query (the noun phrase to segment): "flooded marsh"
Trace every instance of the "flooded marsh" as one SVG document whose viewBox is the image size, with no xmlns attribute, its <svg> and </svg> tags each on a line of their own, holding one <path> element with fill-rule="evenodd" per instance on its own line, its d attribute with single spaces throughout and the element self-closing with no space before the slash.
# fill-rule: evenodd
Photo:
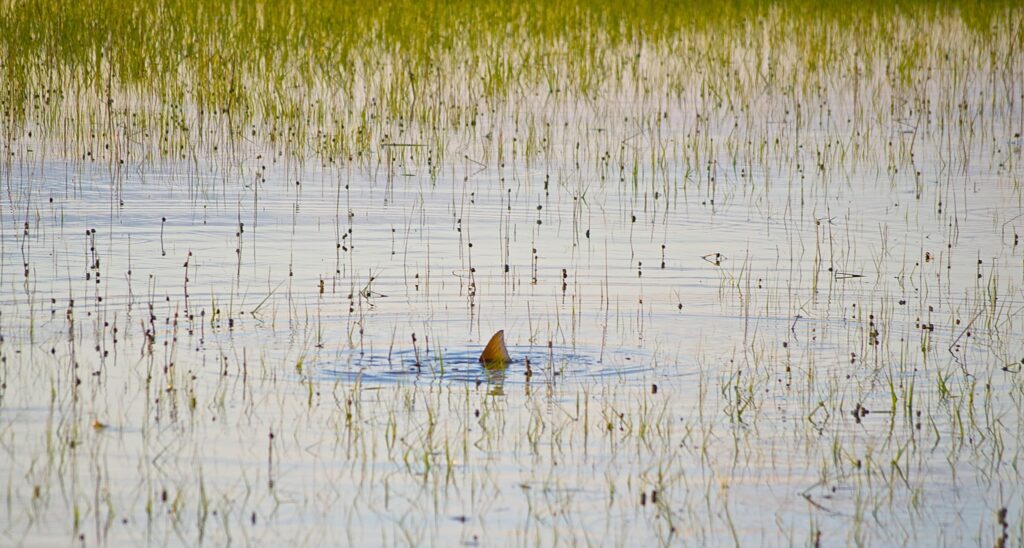
<svg viewBox="0 0 1024 548">
<path fill-rule="evenodd" d="M 0 545 L 833 545 L 1014 546 L 1024 542 L 1024 188 L 1024 10 L 1012 2 L 835 6 L 736 2 L 711 10 L 696 2 L 566 5 L 554 2 L 324 2 L 277 0 L 264 3 L 0 0 Z M 510 363 L 484 367 L 480 352 L 503 329 Z"/>
</svg>

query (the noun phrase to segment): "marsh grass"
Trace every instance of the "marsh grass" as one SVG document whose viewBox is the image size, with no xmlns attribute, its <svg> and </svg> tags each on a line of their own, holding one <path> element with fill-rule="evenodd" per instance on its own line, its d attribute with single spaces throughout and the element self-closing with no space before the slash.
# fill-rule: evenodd
<svg viewBox="0 0 1024 548">
<path fill-rule="evenodd" d="M 696 114 L 758 112 L 758 98 L 765 97 L 796 115 L 799 129 L 804 112 L 819 108 L 833 81 L 854 82 L 854 118 L 870 116 L 871 104 L 891 95 L 891 107 L 911 100 L 921 107 L 928 80 L 938 77 L 956 94 L 986 66 L 1013 66 L 1022 31 L 1011 2 L 940 8 L 925 3 L 867 4 L 840 8 L 827 5 L 728 3 L 711 10 L 692 2 L 622 4 L 606 1 L 571 7 L 557 2 L 457 3 L 273 2 L 247 6 L 212 2 L 153 2 L 88 1 L 69 6 L 62 2 L 4 2 L 0 10 L 5 135 L 9 140 L 29 134 L 60 139 L 64 155 L 93 157 L 117 165 L 158 157 L 184 160 L 201 151 L 237 152 L 251 141 L 269 147 L 266 156 L 318 157 L 325 162 L 367 161 L 389 143 L 425 145 L 407 158 L 417 164 L 444 165 L 451 151 L 486 135 L 496 146 L 468 155 L 485 163 L 504 163 L 503 150 L 513 149 L 528 162 L 557 145 L 573 145 L 573 137 L 559 139 L 545 109 L 595 110 L 594 126 L 611 129 L 623 101 L 638 106 L 640 117 L 622 129 L 629 132 L 655 130 L 669 104 L 696 102 Z M 634 184 L 640 183 L 639 158 L 619 149 L 619 166 L 632 165 Z M 989 93 L 990 107 L 999 111 L 1012 93 Z M 524 129 L 526 142 L 508 143 L 509 136 Z M 956 37 L 937 49 L 933 40 L 939 36 Z M 658 166 L 659 152 L 653 148 L 652 167 Z M 698 155 L 690 169 L 702 170 Z"/>
</svg>

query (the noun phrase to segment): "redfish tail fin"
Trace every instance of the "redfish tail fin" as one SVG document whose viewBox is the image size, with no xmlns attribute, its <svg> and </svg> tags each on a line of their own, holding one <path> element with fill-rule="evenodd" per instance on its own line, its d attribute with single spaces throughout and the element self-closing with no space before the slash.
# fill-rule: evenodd
<svg viewBox="0 0 1024 548">
<path fill-rule="evenodd" d="M 503 330 L 499 330 L 490 339 L 479 358 L 480 362 L 486 365 L 503 365 L 511 361 L 505 345 Z"/>
</svg>

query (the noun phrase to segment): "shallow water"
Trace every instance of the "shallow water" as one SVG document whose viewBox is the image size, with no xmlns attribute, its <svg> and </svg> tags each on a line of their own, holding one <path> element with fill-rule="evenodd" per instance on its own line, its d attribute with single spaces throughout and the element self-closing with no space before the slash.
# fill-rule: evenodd
<svg viewBox="0 0 1024 548">
<path fill-rule="evenodd" d="M 586 206 L 574 206 L 575 187 L 542 188 L 528 172 L 504 186 L 493 171 L 456 183 L 412 177 L 387 183 L 368 174 L 303 169 L 294 176 L 271 174 L 256 189 L 231 178 L 181 181 L 181 174 L 130 175 L 118 187 L 89 165 L 74 176 L 48 161 L 30 173 L 9 171 L 6 185 L 21 195 L 7 204 L 3 242 L 4 425 L 9 499 L 5 536 L 14 543 L 63 543 L 78 532 L 100 543 L 334 542 L 545 543 L 567 538 L 614 543 L 652 542 L 782 542 L 813 529 L 850 541 L 961 542 L 1001 504 L 1018 513 L 1019 372 L 1000 370 L 1024 356 L 1020 326 L 1021 249 L 1007 234 L 1020 231 L 1019 188 L 966 175 L 925 186 L 921 200 L 897 184 L 857 176 L 819 195 L 813 182 L 797 190 L 813 194 L 793 213 L 791 184 L 752 189 L 735 180 L 712 207 L 701 190 L 675 191 L 662 203 L 608 186 L 589 190 Z M 483 342 L 498 328 L 506 329 L 515 361 L 506 371 L 485 372 L 475 360 Z M 959 202 L 950 212 L 934 205 L 947 192 Z M 994 308 L 985 302 L 989 286 L 999 293 Z M 29 211 L 28 234 L 17 226 Z M 853 418 L 857 404 L 871 413 Z"/>
<path fill-rule="evenodd" d="M 345 162 L 285 154 L 271 142 L 239 142 L 227 152 L 200 147 L 190 159 L 152 159 L 141 144 L 126 165 L 62 153 L 53 139 L 22 136 L 5 145 L 0 246 L 0 476 L 4 490 L 0 536 L 3 544 L 521 544 L 868 544 L 964 545 L 1022 538 L 1021 426 L 1024 422 L 1024 264 L 1020 105 L 993 75 L 1024 75 L 1018 55 L 1005 67 L 982 67 L 961 95 L 991 99 L 948 112 L 922 114 L 885 81 L 874 82 L 872 103 L 857 107 L 846 79 L 832 78 L 798 117 L 789 92 L 770 88 L 740 111 L 686 91 L 665 107 L 630 93 L 583 104 L 564 96 L 528 111 L 549 126 L 546 152 L 527 156 L 517 110 L 490 113 L 475 129 L 451 130 L 446 162 L 432 165 L 419 148 L 378 145 L 371 156 Z M 505 370 L 485 370 L 476 362 L 483 343 L 504 328 L 514 362 Z M 950 91 L 936 84 L 919 92 L 936 105 L 949 104 Z"/>
</svg>

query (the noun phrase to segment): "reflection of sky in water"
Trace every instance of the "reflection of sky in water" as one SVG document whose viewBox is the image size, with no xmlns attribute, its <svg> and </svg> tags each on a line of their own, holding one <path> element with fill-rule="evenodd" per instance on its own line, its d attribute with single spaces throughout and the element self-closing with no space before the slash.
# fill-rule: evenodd
<svg viewBox="0 0 1024 548">
<path fill-rule="evenodd" d="M 348 380 L 358 379 L 367 384 L 394 382 L 431 382 L 507 384 L 517 384 L 553 382 L 577 384 L 584 381 L 613 380 L 636 381 L 655 372 L 649 356 L 633 351 L 606 351 L 602 360 L 600 349 L 552 347 L 509 347 L 513 360 L 505 368 L 483 368 L 478 361 L 479 354 L 476 350 L 460 351 L 444 351 L 442 356 L 424 352 L 417 366 L 417 353 L 412 350 L 395 351 L 389 356 L 378 353 L 360 355 L 358 352 L 344 353 L 335 361 L 321 359 L 318 365 L 319 374 L 325 380 L 343 379 Z"/>
<path fill-rule="evenodd" d="M 244 186 L 234 177 L 176 171 L 173 165 L 141 175 L 129 172 L 116 192 L 100 167 L 66 175 L 60 164 L 45 164 L 38 180 L 31 207 L 38 219 L 23 242 L 9 216 L 3 236 L 3 302 L 16 298 L 24 258 L 33 270 L 32 285 L 36 297 L 86 301 L 102 295 L 111 305 L 162 297 L 163 305 L 184 307 L 186 258 L 191 308 L 229 307 L 239 329 L 250 324 L 264 337 L 280 338 L 281 317 L 302 318 L 332 340 L 346 339 L 355 318 L 360 322 L 358 347 L 379 349 L 418 330 L 431 329 L 447 348 L 476 341 L 497 328 L 506 328 L 514 344 L 552 339 L 556 344 L 681 350 L 669 361 L 685 361 L 700 349 L 727 349 L 753 330 L 783 336 L 797 315 L 822 323 L 852 318 L 853 304 L 870 305 L 882 296 L 903 303 L 888 315 L 910 327 L 927 307 L 958 307 L 929 298 L 939 286 L 951 296 L 974 290 L 980 257 L 983 278 L 1013 264 L 1014 249 L 1007 246 L 1007 230 L 1017 226 L 1007 201 L 1014 191 L 997 178 L 936 184 L 935 166 L 923 166 L 923 199 L 915 200 L 910 177 L 879 178 L 870 168 L 852 169 L 848 181 L 799 180 L 780 173 L 755 183 L 723 176 L 711 206 L 705 189 L 676 189 L 656 201 L 650 193 L 634 194 L 626 187 L 575 176 L 544 193 L 541 170 L 479 171 L 464 184 L 458 170 L 454 178 L 399 177 L 393 182 L 364 172 L 270 167 L 266 184 Z M 85 231 L 94 227 L 102 284 L 84 280 L 91 258 Z M 371 299 L 356 298 L 351 315 L 349 295 L 366 289 Z M 725 258 L 718 264 L 701 258 L 716 252 Z M 749 310 L 743 299 L 754 300 L 759 310 Z M 947 200 L 941 215 L 936 202 Z M 1019 305 L 1019 295 L 1004 296 Z"/>
<path fill-rule="evenodd" d="M 8 367 L 4 381 L 27 389 L 5 391 L 1 418 L 10 433 L 53 431 L 50 441 L 80 435 L 111 469 L 115 492 L 131 492 L 132 505 L 166 489 L 188 491 L 200 464 L 212 500 L 237 500 L 246 489 L 284 535 L 310 524 L 367 531 L 437 504 L 444 539 L 459 538 L 462 515 L 502 532 L 515 529 L 518 510 L 572 503 L 582 528 L 641 523 L 621 501 L 651 490 L 663 471 L 676 484 L 675 502 L 697 492 L 697 507 L 674 507 L 681 531 L 732 505 L 740 536 L 762 542 L 776 524 L 808 521 L 806 492 L 833 511 L 815 514 L 825 532 L 845 527 L 879 483 L 857 484 L 851 463 L 874 455 L 889 475 L 905 449 L 892 441 L 928 439 L 937 449 L 914 453 L 905 484 L 881 497 L 894 513 L 873 523 L 900 529 L 919 517 L 912 509 L 927 487 L 927 511 L 944 518 L 937 536 L 990 522 L 990 483 L 978 476 L 1014 472 L 964 467 L 955 413 L 971 414 L 956 397 L 985 393 L 998 417 L 1019 409 L 1002 397 L 1020 381 L 999 367 L 1024 355 L 1020 287 L 1020 170 L 980 160 L 953 170 L 935 137 L 917 135 L 916 174 L 886 172 L 886 141 L 911 138 L 883 123 L 876 148 L 823 175 L 813 169 L 817 151 L 850 127 L 805 134 L 798 146 L 784 123 L 764 130 L 786 143 L 750 169 L 722 150 L 716 155 L 714 191 L 669 127 L 661 144 L 678 149 L 657 174 L 640 161 L 641 184 L 635 188 L 593 164 L 543 163 L 501 169 L 453 162 L 433 181 L 421 166 L 405 165 L 392 182 L 382 169 L 270 164 L 265 183 L 253 186 L 252 157 L 239 163 L 157 164 L 114 177 L 102 166 L 40 162 L 33 171 L 6 172 L 0 252 L 0 321 Z M 481 369 L 476 356 L 495 329 L 505 329 L 514 361 L 504 370 Z M 477 483 L 452 487 L 441 500 L 422 500 L 425 462 Z M 34 480 L 48 445 L 34 442 L 6 477 Z M 977 138 L 963 145 L 972 158 L 998 158 L 1000 142 Z M 612 128 L 590 146 L 617 151 L 631 128 Z M 79 400 L 70 401 L 67 375 L 86 378 Z M 282 438 L 272 467 L 265 451 L 270 430 Z M 892 413 L 893 389 L 901 405 L 912 388 L 917 407 Z M 266 484 L 268 467 L 279 476 L 273 496 L 250 486 Z M 81 409 L 87 424 L 65 426 L 66 409 Z M 74 299 L 74 345 L 65 318 L 69 300 Z M 148 328 L 155 328 L 154 359 L 144 353 Z M 859 423 L 848 416 L 854 404 L 872 409 Z M 1020 443 L 1008 435 L 1001 450 L 1016 455 Z M 733 126 L 723 118 L 714 137 L 727 137 Z M 118 421 L 97 434 L 88 421 Z M 840 469 L 822 484 L 818 466 Z M 151 519 L 140 510 L 127 509 L 133 523 Z M 951 397 L 937 388 L 950 370 Z M 638 434 L 642 415 L 656 434 Z M 350 491 L 371 509 L 349 504 Z M 139 487 L 138 469 L 155 485 Z M 836 458 L 832 447 L 852 448 Z"/>
</svg>

